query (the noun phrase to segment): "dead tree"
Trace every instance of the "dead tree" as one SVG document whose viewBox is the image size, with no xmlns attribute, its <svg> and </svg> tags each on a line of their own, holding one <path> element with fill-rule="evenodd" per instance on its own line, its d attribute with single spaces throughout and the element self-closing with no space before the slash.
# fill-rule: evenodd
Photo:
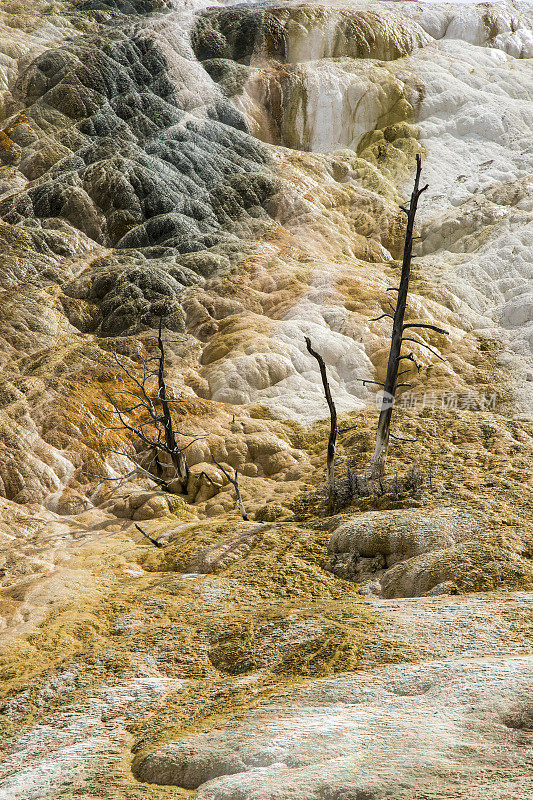
<svg viewBox="0 0 533 800">
<path fill-rule="evenodd" d="M 238 509 L 244 521 L 249 521 L 249 519 L 242 498 L 238 482 L 238 472 L 236 468 L 234 471 L 235 473 L 233 479 L 225 468 L 212 456 L 213 463 L 218 467 L 227 479 L 233 486 L 235 491 L 236 499 L 235 505 Z M 208 475 L 205 476 L 212 482 Z"/>
<path fill-rule="evenodd" d="M 320 354 L 313 349 L 309 338 L 305 336 L 305 340 L 308 352 L 317 360 L 319 367 L 324 391 L 330 414 L 330 431 L 327 450 L 327 478 L 329 505 L 330 512 L 333 512 L 335 492 L 335 470 L 336 440 L 338 431 L 337 424 L 337 417 L 336 408 L 332 398 L 327 376 L 326 368 L 324 360 Z"/>
<path fill-rule="evenodd" d="M 154 546 L 158 548 L 162 548 L 163 547 L 162 543 L 152 537 L 143 529 L 136 523 L 134 523 L 135 528 L 140 531 L 142 535 L 146 537 Z"/>
<path fill-rule="evenodd" d="M 177 445 L 169 403 L 166 388 L 164 376 L 165 366 L 165 354 L 164 345 L 162 339 L 162 318 L 160 318 L 158 334 L 158 348 L 160 352 L 158 363 L 158 393 L 157 398 L 161 405 L 162 415 L 153 419 L 156 425 L 163 424 L 165 446 L 163 451 L 169 454 L 175 469 L 176 473 L 185 483 L 189 477 L 189 467 L 184 453 L 184 449 Z"/>
<path fill-rule="evenodd" d="M 95 406 L 115 420 L 117 424 L 106 426 L 106 431 L 130 432 L 138 448 L 132 452 L 106 447 L 107 452 L 124 457 L 132 463 L 132 469 L 124 475 L 114 478 L 85 473 L 100 478 L 98 484 L 108 481 L 124 482 L 139 474 L 145 475 L 164 489 L 168 489 L 177 480 L 182 490 L 186 489 L 189 476 L 189 469 L 185 451 L 194 442 L 206 436 L 185 433 L 175 427 L 171 411 L 171 405 L 185 403 L 184 399 L 169 398 L 165 380 L 165 348 L 162 336 L 162 321 L 161 317 L 157 339 L 158 355 L 146 358 L 139 347 L 139 356 L 142 366 L 140 375 L 134 374 L 115 353 L 114 360 L 123 374 L 122 387 L 112 394 L 103 390 L 109 406 Z M 185 445 L 178 444 L 178 440 L 189 439 Z"/>
<path fill-rule="evenodd" d="M 428 184 L 419 189 L 421 169 L 421 156 L 416 155 L 416 175 L 409 207 L 399 206 L 407 216 L 407 222 L 401 275 L 399 287 L 387 290 L 397 293 L 396 305 L 392 309 L 394 314 L 385 313 L 375 319 L 391 318 L 393 326 L 386 377 L 384 383 L 366 380 L 362 383 L 373 383 L 383 387 L 383 393 L 377 431 L 376 443 L 371 472 L 373 478 L 378 478 L 383 472 L 389 443 L 391 418 L 397 389 L 411 384 L 397 381 L 399 377 L 410 371 L 412 366 L 399 372 L 400 361 L 405 360 L 412 362 L 420 373 L 420 366 L 412 353 L 403 356 L 401 352 L 403 342 L 411 342 L 427 349 L 443 361 L 445 360 L 427 344 L 406 334 L 415 329 L 429 329 L 446 336 L 448 332 L 433 325 L 422 323 L 404 323 L 410 274 L 412 251 L 414 237 L 413 233 L 418 201 L 422 193 L 427 190 Z"/>
</svg>

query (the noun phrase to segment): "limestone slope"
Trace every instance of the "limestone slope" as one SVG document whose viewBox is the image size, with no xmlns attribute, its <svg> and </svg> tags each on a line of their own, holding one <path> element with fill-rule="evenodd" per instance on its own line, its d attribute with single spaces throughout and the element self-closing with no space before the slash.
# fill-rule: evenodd
<svg viewBox="0 0 533 800">
<path fill-rule="evenodd" d="M 527 6 L 502 5 L 489 12 L 480 8 L 386 5 L 370 12 L 362 5 L 219 8 L 194 16 L 190 7 L 177 11 L 169 4 L 101 4 L 58 6 L 26 20 L 17 70 L 8 59 L 5 67 L 2 212 L 4 245 L 2 349 L 6 373 L 5 426 L 14 427 L 21 412 L 26 416 L 18 440 L 33 428 L 33 466 L 15 445 L 6 448 L 2 476 L 8 498 L 39 501 L 69 486 L 77 492 L 87 484 L 80 470 L 101 471 L 103 458 L 69 408 L 69 397 L 84 385 L 82 404 L 110 371 L 109 351 L 120 349 L 136 358 L 128 336 L 148 335 L 162 311 L 174 336 L 176 385 L 190 396 L 241 407 L 261 403 L 275 416 L 307 422 L 323 415 L 318 373 L 305 350 L 303 335 L 310 333 L 326 359 L 340 410 L 360 408 L 373 397 L 360 380 L 385 367 L 387 322 L 370 323 L 384 308 L 384 289 L 393 281 L 402 238 L 400 202 L 408 188 L 415 151 L 424 151 L 430 192 L 422 209 L 419 281 L 413 285 L 412 313 L 451 329 L 451 341 L 431 341 L 449 357 L 448 367 L 435 366 L 439 387 L 459 391 L 477 389 L 470 369 L 481 335 L 502 343 L 501 365 L 513 371 L 510 383 L 523 409 L 527 406 L 531 348 L 528 239 L 531 224 L 529 132 L 531 128 L 530 15 Z M 45 430 L 42 417 L 51 418 L 48 398 L 58 397 L 58 419 Z M 6 53 L 11 50 L 15 10 L 6 14 Z"/>
<path fill-rule="evenodd" d="M 533 7 L 530 2 L 473 3 L 337 1 L 333 3 L 125 0 L 5 0 L 0 10 L 0 596 L 2 754 L 0 796 L 9 800 L 194 797 L 215 800 L 408 800 L 456 798 L 526 800 L 531 793 L 531 598 L 533 563 L 531 386 L 533 381 L 532 258 Z M 338 444 L 338 475 L 368 466 L 376 424 L 375 393 L 362 379 L 382 380 L 388 351 L 390 289 L 397 284 L 406 218 L 399 208 L 409 194 L 418 152 L 429 187 L 421 202 L 408 315 L 450 331 L 449 338 L 426 330 L 412 349 L 423 366 L 397 407 L 395 432 L 407 440 L 390 448 L 389 474 L 430 474 L 423 487 L 382 497 L 364 496 L 331 518 L 324 518 L 322 494 L 327 411 L 316 363 L 305 350 L 305 335 L 323 355 L 343 426 L 349 428 Z M 167 380 L 180 428 L 202 436 L 186 450 L 192 474 L 178 495 L 163 492 L 145 475 L 122 486 L 104 481 L 127 473 L 136 443 L 103 410 L 108 395 L 130 387 L 115 357 L 135 376 L 155 351 L 160 317 L 167 346 Z M 238 473 L 252 523 L 235 514 L 233 492 L 212 458 Z M 154 547 L 134 525 L 139 523 L 162 547 Z"/>
</svg>

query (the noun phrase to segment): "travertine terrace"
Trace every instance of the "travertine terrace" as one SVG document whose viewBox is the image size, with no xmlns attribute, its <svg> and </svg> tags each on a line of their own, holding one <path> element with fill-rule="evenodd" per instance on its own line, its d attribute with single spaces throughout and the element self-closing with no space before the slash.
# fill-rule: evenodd
<svg viewBox="0 0 533 800">
<path fill-rule="evenodd" d="M 197 797 L 201 800 L 522 800 L 533 797 L 533 621 L 532 407 L 533 368 L 533 150 L 533 5 L 529 2 L 246 2 L 186 0 L 2 0 L 0 6 L 0 543 L 1 800 L 156 800 Z M 328 416 L 317 365 L 305 348 L 306 335 L 324 358 L 342 424 L 338 470 L 368 466 L 377 419 L 374 388 L 360 379 L 382 380 L 388 356 L 387 302 L 398 275 L 406 219 L 399 207 L 409 195 L 417 153 L 429 188 L 420 204 L 408 316 L 450 331 L 447 338 L 427 329 L 419 335 L 444 361 L 415 345 L 423 369 L 413 377 L 412 398 L 395 411 L 396 432 L 407 440 L 390 448 L 389 471 L 431 470 L 432 481 L 406 497 L 366 497 L 328 517 L 320 509 Z M 128 472 L 135 441 L 110 422 L 105 399 L 126 384 L 114 356 L 133 374 L 154 354 L 160 316 L 167 350 L 167 379 L 180 429 L 202 436 L 188 448 L 189 481 L 167 493 L 141 474 L 123 485 L 111 480 Z M 232 489 L 212 459 L 237 471 L 251 522 L 236 514 Z M 135 522 L 162 546 L 154 548 Z"/>
</svg>

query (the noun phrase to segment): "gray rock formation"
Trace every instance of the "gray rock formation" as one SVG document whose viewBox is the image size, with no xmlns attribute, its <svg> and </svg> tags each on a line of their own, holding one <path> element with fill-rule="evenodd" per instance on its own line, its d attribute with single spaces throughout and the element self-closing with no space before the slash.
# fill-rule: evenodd
<svg viewBox="0 0 533 800">
<path fill-rule="evenodd" d="M 85 293 L 77 286 L 77 297 L 97 306 L 100 311 L 92 326 L 106 335 L 120 333 L 150 322 L 172 308 L 183 289 L 201 276 L 207 255 L 215 266 L 218 257 L 237 248 L 241 236 L 251 237 L 269 217 L 264 207 L 277 186 L 268 166 L 269 155 L 259 143 L 243 133 L 247 127 L 243 118 L 215 87 L 206 73 L 186 54 L 175 54 L 171 65 L 165 54 L 165 40 L 125 20 L 96 35 L 80 37 L 36 58 L 21 74 L 13 96 L 24 106 L 4 123 L 19 154 L 18 172 L 32 183 L 25 190 L 5 199 L 0 211 L 4 220 L 22 231 L 48 230 L 66 232 L 63 219 L 101 245 L 115 248 L 112 260 L 98 264 L 97 275 L 84 274 L 84 286 L 92 285 Z M 198 271 L 193 257 L 182 268 L 179 255 L 197 253 Z M 134 13 L 129 3 L 116 6 L 125 13 Z M 147 11 L 150 4 L 140 4 L 138 11 Z"/>
<path fill-rule="evenodd" d="M 489 590 L 494 588 L 495 574 L 499 585 L 511 588 L 533 578 L 531 559 L 533 552 L 533 537 L 525 531 L 502 535 L 498 528 L 488 529 L 485 518 L 454 508 L 443 507 L 432 511 L 424 510 L 369 512 L 356 515 L 336 528 L 329 541 L 327 568 L 340 577 L 361 583 L 364 591 L 378 593 L 385 597 L 412 597 L 427 594 L 456 593 L 460 590 Z"/>
</svg>

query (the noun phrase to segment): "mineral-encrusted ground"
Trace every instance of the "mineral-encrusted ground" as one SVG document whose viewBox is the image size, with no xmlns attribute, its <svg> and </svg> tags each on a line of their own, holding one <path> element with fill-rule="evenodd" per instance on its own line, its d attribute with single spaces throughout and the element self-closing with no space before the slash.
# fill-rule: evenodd
<svg viewBox="0 0 533 800">
<path fill-rule="evenodd" d="M 197 797 L 206 800 L 445 800 L 526 800 L 531 797 L 533 565 L 531 385 L 533 380 L 532 261 L 533 13 L 531 3 L 293 2 L 235 4 L 169 0 L 5 0 L 0 9 L 0 512 L 2 800 L 68 800 Z M 422 472 L 423 489 L 361 498 L 331 517 L 321 515 L 327 413 L 317 368 L 304 347 L 307 334 L 324 357 L 343 426 L 338 471 L 366 469 L 377 419 L 373 394 L 360 378 L 381 379 L 388 355 L 388 320 L 370 321 L 388 310 L 386 289 L 397 281 L 407 195 L 417 152 L 430 187 L 421 204 L 408 314 L 450 331 L 449 338 L 421 330 L 421 340 L 447 359 L 445 364 L 415 344 L 423 368 L 396 414 L 396 432 L 409 440 L 390 448 L 389 475 Z M 133 374 L 155 351 L 155 332 L 163 313 L 168 382 L 182 429 L 204 435 L 187 450 L 192 473 L 181 494 L 162 493 L 148 478 L 94 489 L 92 474 L 116 477 L 130 469 L 128 460 L 108 451 L 134 447 L 101 408 L 123 383 L 115 353 Z M 237 517 L 230 485 L 216 487 L 225 480 L 211 458 L 238 471 L 251 523 Z M 138 523 L 163 546 L 152 546 L 133 524 Z"/>
</svg>

